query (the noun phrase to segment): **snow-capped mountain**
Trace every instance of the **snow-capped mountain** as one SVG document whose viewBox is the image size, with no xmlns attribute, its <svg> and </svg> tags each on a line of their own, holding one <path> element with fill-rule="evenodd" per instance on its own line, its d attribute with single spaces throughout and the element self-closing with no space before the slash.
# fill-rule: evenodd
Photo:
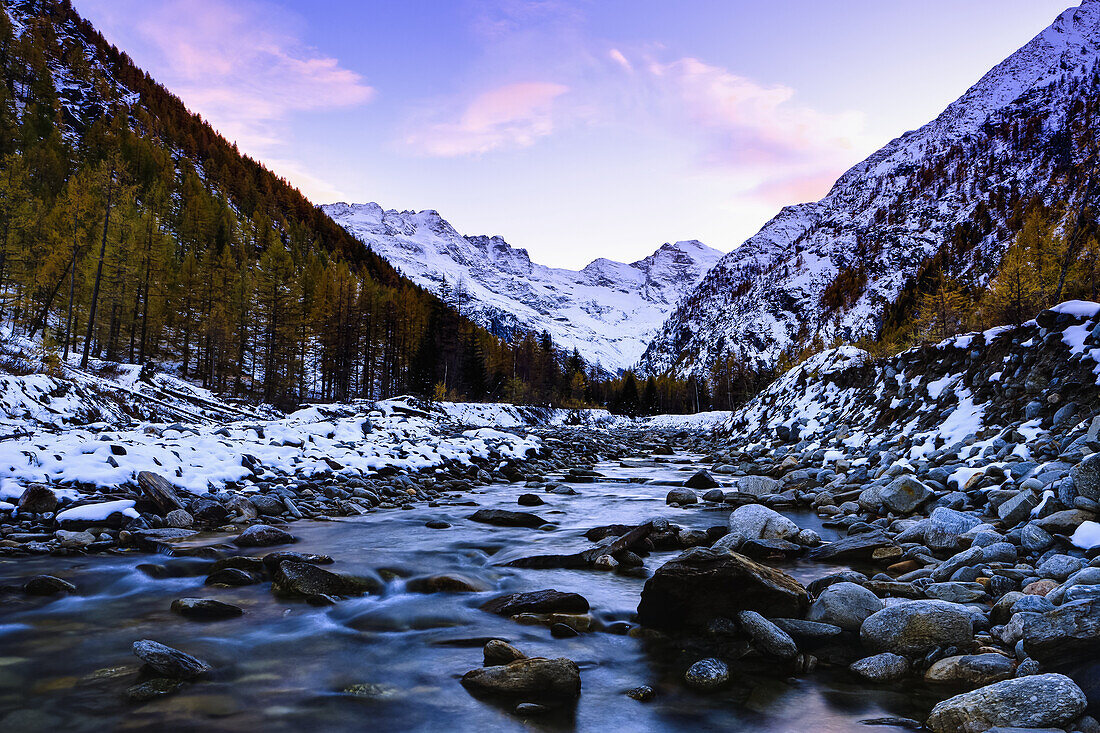
<svg viewBox="0 0 1100 733">
<path fill-rule="evenodd" d="M 699 373 L 721 356 L 732 355 L 762 364 L 774 364 L 782 353 L 813 341 L 853 340 L 879 331 L 885 310 L 919 275 L 939 266 L 961 282 L 984 284 L 1014 238 L 1027 205 L 1036 196 L 1047 204 L 1066 202 L 1069 212 L 1098 198 L 1094 174 L 1100 102 L 1097 61 L 1100 56 L 1100 0 L 1085 0 L 1080 7 L 1067 10 L 1048 28 L 992 70 L 932 122 L 899 137 L 845 173 L 821 201 L 786 207 L 755 235 L 722 259 L 670 315 L 640 361 L 646 370 Z"/>
<path fill-rule="evenodd" d="M 359 204 L 335 203 L 321 207 L 331 218 L 421 286 L 443 296 L 471 318 L 505 339 L 527 332 L 548 332 L 556 345 L 567 350 L 577 349 L 586 361 L 614 372 L 633 365 L 678 300 L 695 285 L 723 254 L 694 240 L 665 244 L 648 257 L 629 264 L 598 258 L 579 271 L 553 268 L 532 262 L 526 250 L 515 248 L 498 236 L 463 236 L 433 209 L 420 212 L 385 210 L 376 203 Z"/>
</svg>

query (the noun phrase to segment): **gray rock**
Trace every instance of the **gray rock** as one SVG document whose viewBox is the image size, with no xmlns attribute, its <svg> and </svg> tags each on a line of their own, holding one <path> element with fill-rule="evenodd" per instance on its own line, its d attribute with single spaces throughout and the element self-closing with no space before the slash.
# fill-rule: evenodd
<svg viewBox="0 0 1100 733">
<path fill-rule="evenodd" d="M 847 631 L 858 632 L 865 619 L 884 608 L 884 603 L 870 590 L 851 582 L 841 582 L 828 586 L 811 605 L 807 619 L 837 626 Z"/>
<path fill-rule="evenodd" d="M 952 550 L 957 548 L 960 536 L 981 523 L 979 519 L 969 514 L 944 507 L 937 507 L 930 513 L 928 526 L 925 532 L 925 543 L 934 550 Z"/>
<path fill-rule="evenodd" d="M 1013 616 L 1001 635 L 1014 643 L 1018 639 L 1023 641 L 1023 648 L 1027 655 L 1045 664 L 1068 661 L 1094 654 L 1100 647 L 1100 599 L 1087 599 L 1066 603 L 1047 613 L 1019 613 Z"/>
<path fill-rule="evenodd" d="M 684 678 L 685 684 L 696 691 L 708 692 L 718 689 L 728 681 L 729 673 L 727 665 L 720 660 L 713 658 L 708 658 L 695 662 L 686 672 Z"/>
<path fill-rule="evenodd" d="M 907 514 L 912 512 L 933 495 L 932 490 L 914 476 L 904 475 L 897 478 L 877 492 L 879 500 L 889 511 L 901 514 Z"/>
<path fill-rule="evenodd" d="M 861 626 L 860 637 L 864 646 L 876 652 L 889 651 L 902 654 L 922 654 L 938 646 L 969 646 L 973 639 L 973 621 L 969 612 L 959 605 L 937 600 L 903 602 L 886 608 L 868 617 Z"/>
<path fill-rule="evenodd" d="M 314 564 L 285 561 L 280 564 L 273 574 L 273 590 L 280 595 L 295 597 L 334 596 L 353 596 L 371 592 L 381 592 L 382 584 L 375 580 L 336 573 L 321 568 Z"/>
<path fill-rule="evenodd" d="M 934 569 L 931 576 L 934 581 L 945 581 L 952 577 L 959 569 L 975 564 L 984 560 L 985 553 L 984 548 L 978 548 L 972 547 L 956 554 L 942 563 Z"/>
<path fill-rule="evenodd" d="M 37 595 L 44 596 L 55 595 L 61 593 L 71 593 L 77 590 L 76 586 L 69 582 L 57 577 L 48 575 L 40 575 L 30 578 L 23 586 L 24 592 L 29 595 Z"/>
<path fill-rule="evenodd" d="M 769 508 L 759 504 L 748 504 L 735 510 L 729 517 L 729 533 L 718 540 L 713 546 L 717 549 L 737 549 L 744 542 L 751 539 L 780 539 L 787 540 L 798 535 L 801 530 L 792 520 Z"/>
<path fill-rule="evenodd" d="M 166 526 L 173 528 L 190 529 L 194 524 L 194 519 L 190 513 L 183 509 L 176 509 L 169 512 L 165 517 Z"/>
<path fill-rule="evenodd" d="M 39 514 L 56 511 L 60 503 L 55 493 L 47 486 L 43 484 L 30 484 L 22 493 L 17 503 L 17 510 L 21 513 Z"/>
<path fill-rule="evenodd" d="M 1015 563 L 1017 559 L 1018 554 L 1015 546 L 1007 542 L 995 542 L 982 548 L 982 562 L 987 563 L 999 562 L 1006 563 Z"/>
<path fill-rule="evenodd" d="M 175 679 L 194 679 L 205 676 L 213 669 L 209 664 L 190 655 L 152 640 L 135 641 L 132 647 L 133 653 L 155 671 L 164 677 Z"/>
<path fill-rule="evenodd" d="M 1075 487 L 1079 495 L 1100 502 L 1100 453 L 1094 453 L 1084 459 L 1072 468 L 1070 474 L 1073 479 Z"/>
<path fill-rule="evenodd" d="M 669 631 L 688 629 L 703 629 L 715 618 L 733 618 L 741 610 L 754 610 L 767 617 L 802 617 L 808 605 L 806 590 L 795 580 L 781 571 L 755 562 L 736 553 L 694 547 L 661 566 L 647 581 L 642 591 L 638 611 L 638 619 L 644 626 Z"/>
<path fill-rule="evenodd" d="M 909 671 L 909 662 L 905 657 L 889 652 L 885 652 L 858 660 L 849 666 L 850 671 L 865 679 L 876 682 L 885 682 L 897 680 L 906 676 Z"/>
<path fill-rule="evenodd" d="M 934 733 L 954 733 L 958 731 L 981 731 L 997 726 L 1028 728 L 1061 727 L 1078 717 L 1086 708 L 1086 698 L 1080 687 L 1069 678 L 1060 674 L 1043 674 L 1002 681 L 945 700 L 934 707 L 927 721 L 927 727 Z"/>
<path fill-rule="evenodd" d="M 798 648 L 792 637 L 779 627 L 755 611 L 743 611 L 737 615 L 743 629 L 751 639 L 754 647 L 765 654 L 782 659 L 790 659 L 796 656 L 798 652 Z"/>
<path fill-rule="evenodd" d="M 1014 677 L 1014 666 L 1012 660 L 1003 655 L 994 653 L 953 656 L 936 661 L 925 673 L 925 680 L 931 682 L 968 685 L 974 687 L 986 685 Z"/>
<path fill-rule="evenodd" d="M 963 604 L 976 602 L 987 598 L 984 586 L 976 582 L 955 582 L 930 583 L 924 590 L 928 598 L 946 601 L 953 603 Z"/>
<path fill-rule="evenodd" d="M 1062 581 L 1066 580 L 1071 575 L 1081 569 L 1083 562 L 1081 559 L 1062 554 L 1054 554 L 1037 567 L 1036 571 L 1039 576 L 1045 578 L 1051 578 L 1055 580 Z"/>
<path fill-rule="evenodd" d="M 1054 541 L 1052 536 L 1042 528 L 1033 523 L 1029 523 L 1022 528 L 1021 535 L 1021 543 L 1023 547 L 1032 552 L 1042 552 L 1051 546 Z"/>
<path fill-rule="evenodd" d="M 484 666 L 494 666 L 505 665 L 518 660 L 526 658 L 526 655 L 512 645 L 502 640 L 496 639 L 492 639 L 486 643 L 483 649 Z"/>
<path fill-rule="evenodd" d="M 666 504 L 679 504 L 684 505 L 697 503 L 698 498 L 694 491 L 689 488 L 674 488 L 667 493 L 666 500 Z"/>
<path fill-rule="evenodd" d="M 764 476 L 745 476 L 737 479 L 735 486 L 738 492 L 758 497 L 777 493 L 780 491 L 781 483 L 775 479 Z"/>
<path fill-rule="evenodd" d="M 239 547 L 262 547 L 292 543 L 296 540 L 290 533 L 282 529 L 268 525 L 252 525 L 232 541 Z"/>
<path fill-rule="evenodd" d="M 213 599 L 201 598 L 181 598 L 175 600 L 171 605 L 172 611 L 190 619 L 208 621 L 238 617 L 243 614 L 243 610 L 236 606 Z"/>
<path fill-rule="evenodd" d="M 1005 527 L 1012 527 L 1028 519 L 1032 510 L 1039 504 L 1039 499 L 1033 491 L 1025 489 L 1000 504 L 997 508 L 997 514 Z"/>
<path fill-rule="evenodd" d="M 461 682 L 471 693 L 530 701 L 546 701 L 559 702 L 575 700 L 579 695 L 581 688 L 579 669 L 573 661 L 563 658 L 550 659 L 537 657 L 520 659 L 505 665 L 490 666 L 472 670 L 463 675 Z"/>
<path fill-rule="evenodd" d="M 511 616 L 523 613 L 565 613 L 570 614 L 587 613 L 590 607 L 588 601 L 579 594 L 548 589 L 539 591 L 515 593 L 497 597 L 481 605 L 481 610 L 503 616 Z"/>
</svg>

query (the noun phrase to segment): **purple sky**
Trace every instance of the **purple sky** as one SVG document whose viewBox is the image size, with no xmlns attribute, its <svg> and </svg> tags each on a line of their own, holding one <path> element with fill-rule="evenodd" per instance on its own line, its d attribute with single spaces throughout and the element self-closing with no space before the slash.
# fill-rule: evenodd
<svg viewBox="0 0 1100 733">
<path fill-rule="evenodd" d="M 375 201 L 390 209 L 437 209 L 465 234 L 499 234 L 543 263 L 578 268 L 597 256 L 626 260 L 641 258 L 666 241 L 695 238 L 726 251 L 738 245 L 783 205 L 819 198 L 841 172 L 892 138 L 931 119 L 995 64 L 1047 26 L 1070 0 L 752 0 L 405 0 L 401 2 L 327 0 L 74 0 L 74 5 L 138 63 L 248 152 L 297 184 L 313 201 Z"/>
</svg>

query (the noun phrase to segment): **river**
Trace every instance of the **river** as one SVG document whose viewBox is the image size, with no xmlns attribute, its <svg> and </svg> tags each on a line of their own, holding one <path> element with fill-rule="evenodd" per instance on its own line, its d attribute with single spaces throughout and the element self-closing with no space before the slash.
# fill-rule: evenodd
<svg viewBox="0 0 1100 733">
<path fill-rule="evenodd" d="M 50 573 L 75 583 L 78 593 L 53 599 L 6 595 L 0 607 L 0 731 L 200 730 L 205 731 L 505 731 L 512 730 L 647 731 L 811 731 L 898 730 L 868 727 L 859 721 L 894 716 L 923 719 L 935 699 L 906 685 L 868 688 L 844 670 L 821 669 L 799 678 L 741 673 L 731 664 L 731 684 L 717 694 L 695 694 L 681 684 L 684 659 L 673 649 L 641 638 L 601 631 L 554 639 L 546 627 L 522 625 L 477 609 L 486 600 L 503 593 L 550 588 L 581 593 L 602 625 L 632 619 L 645 579 L 592 570 L 539 570 L 500 567 L 503 562 L 524 555 L 571 552 L 591 547 L 583 531 L 605 523 L 635 524 L 660 515 L 681 526 L 703 529 L 725 523 L 730 509 L 672 508 L 664 504 L 670 481 L 681 482 L 700 466 L 696 455 L 595 465 L 607 477 L 592 484 L 571 484 L 579 495 L 539 494 L 547 505 L 530 508 L 516 506 L 517 495 L 534 489 L 498 484 L 405 511 L 385 510 L 349 520 L 296 522 L 287 526 L 299 541 L 289 549 L 332 555 L 332 570 L 381 577 L 386 592 L 321 607 L 273 597 L 269 584 L 230 588 L 202 586 L 209 560 L 165 555 L 129 554 L 80 557 L 7 558 L 0 560 L 0 584 L 15 584 L 33 574 Z M 508 640 L 529 656 L 568 657 L 581 667 L 582 694 L 574 711 L 522 719 L 508 709 L 471 697 L 458 681 L 463 673 L 482 664 L 482 644 L 491 637 Z M 215 665 L 215 674 L 172 695 L 141 704 L 127 703 L 122 693 L 137 680 L 139 662 L 130 652 L 131 643 L 146 637 L 183 650 Z M 169 611 L 178 597 L 212 597 L 244 608 L 243 617 L 215 622 L 191 622 Z M 552 530 L 495 527 L 467 520 L 477 507 L 531 510 L 555 524 Z M 492 589 L 481 593 L 409 593 L 406 578 L 456 573 Z M 804 583 L 838 568 L 799 560 L 779 566 Z M 222 545 L 225 554 L 266 554 L 270 549 L 241 552 L 227 548 L 225 534 L 203 534 L 183 546 Z M 829 539 L 837 536 L 810 512 L 790 512 L 789 517 Z M 651 702 L 641 704 L 623 693 L 645 683 L 658 692 Z M 650 573 L 677 553 L 656 551 L 645 560 Z M 433 518 L 448 521 L 450 529 L 431 529 L 424 525 Z"/>
</svg>

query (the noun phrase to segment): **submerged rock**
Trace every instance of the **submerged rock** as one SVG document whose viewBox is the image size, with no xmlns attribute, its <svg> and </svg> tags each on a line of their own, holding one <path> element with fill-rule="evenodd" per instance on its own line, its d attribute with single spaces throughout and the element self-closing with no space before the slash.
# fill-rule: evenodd
<svg viewBox="0 0 1100 733">
<path fill-rule="evenodd" d="M 693 689 L 704 692 L 708 692 L 718 689 L 728 681 L 729 675 L 728 667 L 725 662 L 715 658 L 708 658 L 696 662 L 685 672 L 684 679 L 686 685 Z"/>
<path fill-rule="evenodd" d="M 480 509 L 469 517 L 472 521 L 500 526 L 535 528 L 546 524 L 545 520 L 535 514 L 498 509 Z"/>
<path fill-rule="evenodd" d="M 472 670 L 463 675 L 461 682 L 471 693 L 533 701 L 567 702 L 578 698 L 581 688 L 580 673 L 576 663 L 568 659 L 524 658 L 502 665 L 484 667 Z"/>
<path fill-rule="evenodd" d="M 382 591 L 381 583 L 372 579 L 352 576 L 331 572 L 312 564 L 283 561 L 273 575 L 273 588 L 278 594 L 295 597 L 332 596 L 351 596 Z"/>
<path fill-rule="evenodd" d="M 141 640 L 134 643 L 132 647 L 133 653 L 155 671 L 164 677 L 175 679 L 195 679 L 206 675 L 213 669 L 209 664 L 186 653 L 152 640 Z"/>
<path fill-rule="evenodd" d="M 187 618 L 198 620 L 218 620 L 237 617 L 243 615 L 243 610 L 236 606 L 213 599 L 203 598 L 180 598 L 172 602 L 171 607 L 172 611 Z"/>
<path fill-rule="evenodd" d="M 575 593 L 547 589 L 539 591 L 515 593 L 495 598 L 483 604 L 480 609 L 502 616 L 511 616 L 523 613 L 555 613 L 578 614 L 587 613 L 590 607 L 586 598 Z"/>
</svg>

